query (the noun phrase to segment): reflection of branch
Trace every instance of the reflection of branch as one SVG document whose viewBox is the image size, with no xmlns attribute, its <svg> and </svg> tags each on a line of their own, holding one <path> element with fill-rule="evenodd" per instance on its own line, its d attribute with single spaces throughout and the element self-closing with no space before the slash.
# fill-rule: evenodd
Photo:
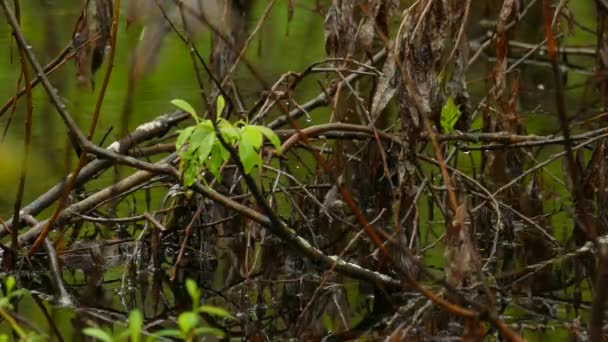
<svg viewBox="0 0 608 342">
<path fill-rule="evenodd" d="M 337 259 L 335 256 L 328 256 L 312 246 L 307 240 L 297 235 L 296 231 L 281 223 L 277 228 L 286 241 L 297 248 L 298 252 L 312 260 L 314 262 L 325 267 L 331 267 L 336 263 L 335 270 L 345 274 L 354 278 L 364 280 L 368 282 L 380 284 L 388 288 L 397 289 L 401 288 L 400 282 L 386 275 L 363 268 L 356 264 Z M 229 209 L 236 211 L 241 214 L 268 228 L 272 227 L 272 223 L 268 217 L 221 194 L 198 183 L 194 186 L 194 190 Z"/>
<path fill-rule="evenodd" d="M 108 150 L 118 153 L 125 153 L 135 145 L 157 136 L 162 136 L 172 127 L 180 122 L 190 118 L 189 114 L 182 112 L 164 115 L 140 126 L 124 138 L 109 145 Z M 35 216 L 47 208 L 59 198 L 65 186 L 65 182 L 61 182 L 51 188 L 45 193 L 26 206 L 21 211 L 21 215 L 29 214 Z M 96 159 L 89 163 L 82 169 L 75 182 L 76 185 L 81 185 L 96 178 L 106 169 L 112 166 L 115 162 L 111 159 Z M 6 236 L 8 232 L 4 227 L 0 227 L 0 238 Z M 12 219 L 5 223 L 10 228 L 12 225 Z"/>
<path fill-rule="evenodd" d="M 158 168 L 154 172 L 146 171 L 139 171 L 128 177 L 97 192 L 81 201 L 73 204 L 60 211 L 55 222 L 55 227 L 61 227 L 71 222 L 71 220 L 78 217 L 77 213 L 83 214 L 96 207 L 100 204 L 147 181 L 153 177 L 157 176 L 161 170 L 165 174 L 170 173 L 169 164 L 176 160 L 176 154 L 172 154 L 154 165 Z M 26 244 L 32 241 L 39 235 L 43 228 L 48 223 L 48 219 L 40 222 L 19 237 L 20 244 Z"/>
<path fill-rule="evenodd" d="M 48 254 L 51 273 L 55 282 L 55 284 L 60 295 L 59 303 L 63 305 L 73 305 L 73 302 L 69 294 L 65 288 L 64 282 L 63 282 L 61 269 L 56 250 L 49 238 L 45 238 L 45 248 Z M 24 215 L 24 219 L 29 225 L 34 226 L 40 224 L 33 216 L 29 215 Z"/>
</svg>

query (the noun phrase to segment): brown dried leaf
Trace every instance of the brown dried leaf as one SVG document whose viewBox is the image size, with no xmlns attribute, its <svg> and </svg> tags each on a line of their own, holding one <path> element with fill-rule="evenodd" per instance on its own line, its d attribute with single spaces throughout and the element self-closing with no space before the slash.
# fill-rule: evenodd
<svg viewBox="0 0 608 342">
<path fill-rule="evenodd" d="M 373 43 L 374 39 L 377 35 L 376 30 L 388 38 L 388 31 L 390 19 L 391 17 L 399 6 L 399 2 L 396 0 L 370 0 L 361 5 L 364 15 L 363 22 L 359 30 L 357 37 L 358 40 L 365 49 L 369 49 Z"/>
<path fill-rule="evenodd" d="M 391 52 L 385 62 L 382 75 L 379 79 L 378 85 L 372 101 L 371 110 L 371 116 L 373 121 L 377 120 L 380 114 L 394 96 L 397 90 L 395 83 L 395 76 L 397 68 L 394 56 Z"/>
<path fill-rule="evenodd" d="M 373 42 L 375 34 L 375 19 L 371 17 L 367 17 L 364 21 L 363 25 L 362 25 L 358 34 L 358 38 L 362 45 L 366 48 L 370 48 Z"/>
<path fill-rule="evenodd" d="M 96 7 L 94 12 L 95 24 L 95 28 L 100 37 L 100 38 L 96 40 L 95 48 L 95 52 L 98 56 L 94 55 L 94 57 L 98 57 L 99 61 L 94 59 L 92 66 L 92 71 L 95 72 L 100 66 L 102 64 L 106 49 L 110 48 L 111 40 L 111 35 L 113 15 L 113 4 L 112 0 L 95 0 Z"/>
<path fill-rule="evenodd" d="M 446 233 L 446 246 L 444 254 L 447 266 L 445 270 L 447 282 L 453 286 L 459 286 L 464 279 L 480 266 L 477 258 L 477 254 L 469 232 L 469 227 L 465 224 L 467 212 L 466 205 L 466 201 L 462 201 L 457 210 L 452 221 L 447 223 L 446 229 L 456 234 L 450 234 Z"/>
<path fill-rule="evenodd" d="M 569 34 L 572 34 L 575 28 L 575 20 L 574 15 L 570 9 L 566 5 L 561 9 L 560 14 L 562 16 L 566 19 L 569 32 Z"/>
<path fill-rule="evenodd" d="M 473 249 L 473 244 L 469 235 L 468 231 L 469 230 L 462 226 L 454 240 L 446 243 L 444 255 L 447 266 L 445 269 L 446 277 L 446 281 L 451 285 L 456 287 L 460 285 L 465 278 L 474 270 L 475 259 Z"/>
<path fill-rule="evenodd" d="M 86 7 L 78 20 L 72 39 L 72 47 L 80 50 L 76 52 L 74 59 L 76 66 L 76 74 L 78 85 L 81 87 L 92 87 L 91 75 L 92 53 L 91 43 L 89 42 L 90 36 L 90 31 L 88 23 L 88 17 Z"/>
<path fill-rule="evenodd" d="M 324 25 L 325 41 L 325 45 L 326 53 L 331 57 L 344 57 L 352 53 L 354 49 L 354 38 L 356 25 L 354 21 L 354 16 L 355 0 L 344 0 L 340 1 L 333 1 L 327 12 Z"/>
<path fill-rule="evenodd" d="M 102 64 L 106 50 L 109 46 L 110 42 L 112 20 L 113 4 L 111 0 L 91 0 L 87 2 L 77 23 L 72 39 L 72 43 L 75 49 L 79 49 L 76 53 L 75 60 L 77 71 L 77 80 L 80 87 L 86 88 L 92 90 L 94 86 L 93 75 Z"/>
<path fill-rule="evenodd" d="M 293 19 L 295 7 L 295 0 L 289 0 L 288 9 L 288 22 L 292 22 L 290 21 Z"/>
<path fill-rule="evenodd" d="M 362 6 L 365 17 L 364 16 L 363 23 L 359 30 L 357 37 L 359 41 L 366 49 L 371 47 L 374 39 L 375 33 L 376 18 L 381 5 L 381 1 L 370 1 L 364 6 Z"/>
</svg>

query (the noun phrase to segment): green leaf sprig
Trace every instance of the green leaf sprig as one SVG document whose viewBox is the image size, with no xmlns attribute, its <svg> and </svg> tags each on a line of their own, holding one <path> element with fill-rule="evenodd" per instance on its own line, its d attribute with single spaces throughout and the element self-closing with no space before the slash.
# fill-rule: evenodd
<svg viewBox="0 0 608 342">
<path fill-rule="evenodd" d="M 448 97 L 447 101 L 442 108 L 441 113 L 440 122 L 444 133 L 449 134 L 454 131 L 454 127 L 456 123 L 462 114 L 460 108 L 454 102 L 453 97 Z"/>
<path fill-rule="evenodd" d="M 174 99 L 170 103 L 192 115 L 196 121 L 196 125 L 185 128 L 180 132 L 176 142 L 176 149 L 181 159 L 180 167 L 182 171 L 184 185 L 188 187 L 195 183 L 203 170 L 207 170 L 219 180 L 221 180 L 220 168 L 223 163 L 229 160 L 230 154 L 217 138 L 216 133 L 211 120 L 204 120 L 200 119 L 191 105 L 182 99 Z M 218 129 L 225 142 L 232 146 L 238 145 L 239 158 L 244 167 L 245 173 L 249 174 L 255 166 L 261 167 L 263 162 L 259 152 L 263 144 L 264 137 L 272 143 L 276 150 L 280 154 L 280 139 L 272 130 L 264 126 L 256 125 L 251 125 L 241 120 L 234 125 L 220 116 L 225 106 L 225 99 L 219 95 L 216 105 L 216 113 Z"/>
</svg>

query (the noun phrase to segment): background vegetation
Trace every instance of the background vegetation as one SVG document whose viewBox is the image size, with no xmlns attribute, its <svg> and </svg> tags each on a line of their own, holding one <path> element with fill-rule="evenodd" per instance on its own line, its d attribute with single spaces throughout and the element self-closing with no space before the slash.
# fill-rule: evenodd
<svg viewBox="0 0 608 342">
<path fill-rule="evenodd" d="M 604 1 L 426 0 L 126 1 L 107 0 L 1 1 L 4 19 L 0 28 L 0 118 L 3 129 L 0 150 L 0 253 L 4 297 L 0 299 L 0 331 L 15 339 L 83 339 L 83 333 L 115 339 L 166 335 L 184 339 L 211 338 L 266 340 L 297 338 L 305 340 L 448 339 L 564 339 L 602 341 L 608 333 L 605 290 L 608 279 L 606 110 L 608 106 L 606 19 L 608 9 Z M 189 112 L 197 112 L 215 146 L 209 154 L 202 136 L 180 135 L 197 123 Z M 281 141 L 280 149 L 269 131 L 260 149 L 258 133 L 244 133 L 251 124 L 271 128 Z M 220 117 L 235 125 L 218 127 Z"/>
</svg>

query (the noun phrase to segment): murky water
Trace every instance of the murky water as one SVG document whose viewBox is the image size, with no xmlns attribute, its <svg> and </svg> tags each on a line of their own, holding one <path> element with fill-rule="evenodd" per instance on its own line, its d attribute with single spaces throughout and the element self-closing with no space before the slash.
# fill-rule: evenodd
<svg viewBox="0 0 608 342">
<path fill-rule="evenodd" d="M 318 286 L 324 274 L 308 261 L 296 256 L 261 227 L 247 220 L 226 218 L 227 213 L 198 198 L 192 200 L 178 194 L 170 204 L 162 202 L 168 188 L 163 185 L 151 190 L 148 196 L 136 196 L 118 204 L 117 211 L 125 216 L 175 205 L 182 215 L 158 215 L 159 222 L 182 232 L 199 205 L 205 207 L 201 220 L 197 221 L 182 258 L 177 258 L 182 242 L 175 234 L 160 235 L 138 240 L 139 232 L 154 230 L 145 220 L 127 223 L 86 223 L 79 232 L 73 227 L 66 236 L 95 238 L 95 242 L 77 242 L 59 256 L 64 268 L 62 275 L 72 306 L 61 305 L 57 282 L 47 270 L 47 260 L 43 257 L 34 259 L 33 272 L 24 272 L 20 284 L 33 291 L 20 302 L 16 311 L 34 326 L 48 333 L 57 327 L 64 340 L 82 340 L 78 329 L 95 323 L 121 330 L 130 310 L 139 308 L 153 328 L 171 325 L 177 313 L 192 305 L 183 284 L 185 278 L 195 279 L 201 287 L 205 303 L 233 309 L 240 323 L 216 322 L 237 338 L 264 340 L 299 333 L 310 338 L 358 326 L 363 331 L 382 331 L 389 319 L 386 314 L 396 306 L 401 308 L 395 317 L 434 315 L 436 311 L 424 309 L 425 300 L 417 293 L 405 293 L 396 304 L 379 289 L 337 274 L 332 275 L 324 286 Z M 287 2 L 280 2 L 245 55 L 270 85 L 285 71 L 301 71 L 315 61 L 325 58 L 322 15 L 311 15 L 307 6 L 298 7 L 292 23 L 286 21 Z M 550 296 L 535 295 L 532 284 L 508 285 L 517 293 L 497 296 L 496 303 L 505 308 L 503 318 L 531 340 L 565 339 L 578 329 L 585 329 L 591 299 L 588 283 L 581 287 L 567 286 Z M 142 80 L 135 91 L 129 129 L 174 109 L 170 104 L 171 99 L 183 98 L 200 107 L 197 84 L 187 50 L 175 35 L 168 35 L 158 52 L 158 63 Z M 24 203 L 28 203 L 60 180 L 76 164 L 73 152 L 66 153 L 67 140 L 64 126 L 39 85 L 34 92 L 34 136 Z M 43 65 L 52 60 L 68 42 L 81 7 L 80 1 L 23 1 L 23 31 Z M 141 32 L 121 22 L 116 60 L 94 141 L 108 143 L 120 137 L 127 93 L 130 57 Z M 551 134 L 558 130 L 557 121 L 546 114 L 554 109 L 548 68 L 529 67 L 522 70 L 521 112 L 526 116 L 528 133 Z M 23 127 L 24 102 L 20 100 L 14 113 L 9 110 L 0 119 L 3 129 L 10 120 L 0 151 L 0 217 L 4 220 L 11 215 L 18 175 Z M 50 78 L 80 126 L 86 130 L 98 94 L 77 87 L 75 63 L 69 62 Z M 446 224 L 434 220 L 431 210 L 440 211 L 425 200 L 420 201 L 420 246 L 430 246 L 423 255 L 426 264 L 440 277 L 444 265 L 443 244 L 439 243 Z M 15 92 L 19 71 L 16 52 L 10 52 L 10 34 L 6 25 L 0 25 L 0 106 Z M 490 60 L 476 64 L 469 81 L 472 98 L 477 102 L 487 90 L 482 79 L 493 65 Z M 256 97 L 262 88 L 246 70 L 238 69 L 237 80 L 252 84 L 241 94 L 245 100 Z M 557 238 L 564 241 L 572 226 L 567 215 L 550 217 Z M 340 227 L 336 224 L 320 221 L 299 223 L 304 234 Z M 303 102 L 317 95 L 320 87 L 313 81 L 305 81 L 296 96 Z M 337 254 L 343 247 L 339 238 L 353 232 L 345 230 L 329 235 L 336 241 L 319 241 Z M 469 171 L 468 164 L 478 164 L 482 153 L 459 154 L 461 170 Z M 93 192 L 115 179 L 111 171 L 82 191 Z M 205 57 L 209 55 L 210 39 L 208 33 L 199 33 L 197 45 Z M 562 277 L 542 278 L 548 282 L 562 283 L 572 270 L 565 266 L 558 272 Z M 293 174 L 305 174 L 306 161 L 289 161 Z M 324 110 L 313 113 L 311 121 L 302 120 L 302 126 L 326 121 Z M 574 44 L 589 43 L 590 37 L 583 35 L 568 36 L 567 42 Z M 525 26 L 531 40 L 543 39 L 537 27 Z M 549 180 L 546 187 L 560 195 L 567 193 L 562 186 Z M 548 200 L 544 212 L 561 209 L 560 200 Z M 254 20 L 262 14 L 266 2 L 258 1 L 254 7 Z M 585 80 L 588 75 L 567 74 L 572 84 Z M 561 163 L 552 163 L 547 170 L 561 175 Z M 579 93 L 572 91 L 570 99 L 572 108 L 576 107 Z M 462 331 L 462 322 L 450 322 L 453 332 Z M 578 2 L 571 6 L 583 14 L 588 8 Z M 575 60 L 583 66 L 592 65 L 592 60 L 583 58 Z M 310 201 L 303 197 L 301 208 L 312 210 Z M 556 151 L 547 148 L 537 157 L 541 159 Z M 100 85 L 103 69 L 96 74 L 95 83 Z M 101 242 L 115 238 L 121 239 L 119 244 Z M 518 219 L 513 219 L 515 228 L 525 225 Z M 207 223 L 227 219 L 211 228 Z M 507 276 L 494 281 L 509 284 Z M 580 299 L 572 300 L 575 290 L 580 292 Z M 375 267 L 375 259 L 363 260 Z M 580 327 L 572 326 L 579 316 Z M 47 218 L 50 209 L 40 215 Z"/>
</svg>

